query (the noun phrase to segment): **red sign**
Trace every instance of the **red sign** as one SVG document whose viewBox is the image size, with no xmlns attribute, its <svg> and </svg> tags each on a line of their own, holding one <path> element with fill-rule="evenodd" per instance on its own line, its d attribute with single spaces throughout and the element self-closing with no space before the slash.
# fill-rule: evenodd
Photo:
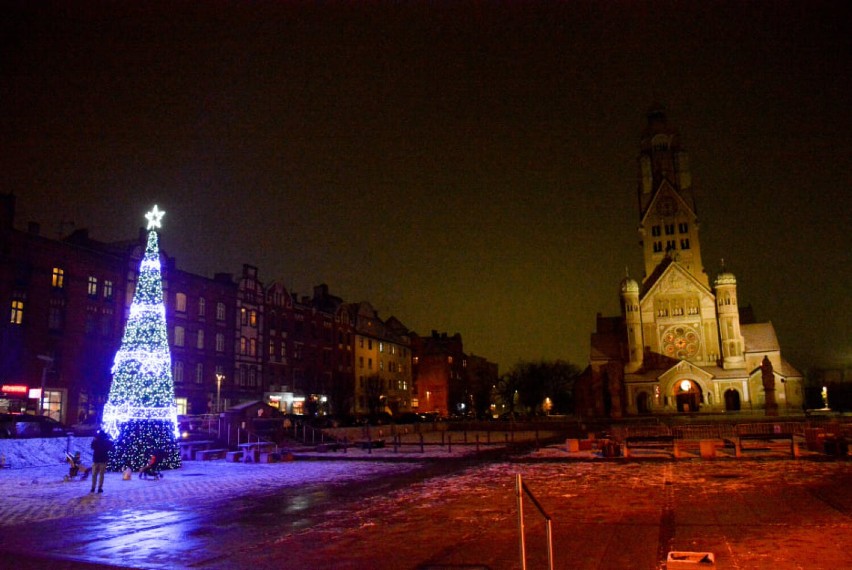
<svg viewBox="0 0 852 570">
<path fill-rule="evenodd" d="M 19 394 L 28 394 L 28 386 L 22 385 L 2 385 L 0 388 L 0 392 L 5 393 L 12 394 L 10 393 Z"/>
</svg>

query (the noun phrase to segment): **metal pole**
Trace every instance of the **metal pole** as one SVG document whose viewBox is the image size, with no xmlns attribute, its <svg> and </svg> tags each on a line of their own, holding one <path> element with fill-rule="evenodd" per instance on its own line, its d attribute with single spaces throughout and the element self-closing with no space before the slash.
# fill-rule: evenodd
<svg viewBox="0 0 852 570">
<path fill-rule="evenodd" d="M 515 489 L 518 517 L 519 546 L 521 570 L 526 570 L 525 541 L 524 520 L 522 494 L 522 482 L 520 474 L 516 474 Z"/>
<path fill-rule="evenodd" d="M 42 415 L 43 411 L 44 395 L 46 380 L 47 373 L 50 366 L 54 360 L 51 356 L 45 355 L 38 355 L 37 358 L 44 362 L 41 379 L 41 390 L 37 409 L 38 411 L 38 415 Z"/>
</svg>

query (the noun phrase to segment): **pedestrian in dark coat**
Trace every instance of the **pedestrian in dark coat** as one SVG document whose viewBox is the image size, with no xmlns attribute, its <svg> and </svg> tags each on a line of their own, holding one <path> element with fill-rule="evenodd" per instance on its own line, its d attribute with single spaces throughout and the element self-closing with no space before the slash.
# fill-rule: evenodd
<svg viewBox="0 0 852 570">
<path fill-rule="evenodd" d="M 93 450 L 93 461 L 92 484 L 90 492 L 94 493 L 97 484 L 98 493 L 103 493 L 103 484 L 109 453 L 113 448 L 113 443 L 104 431 L 99 430 L 93 440 L 91 446 Z"/>
</svg>

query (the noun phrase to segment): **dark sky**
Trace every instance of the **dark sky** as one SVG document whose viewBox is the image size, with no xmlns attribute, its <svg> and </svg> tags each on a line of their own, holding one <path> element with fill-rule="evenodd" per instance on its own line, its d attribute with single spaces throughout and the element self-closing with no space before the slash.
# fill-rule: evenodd
<svg viewBox="0 0 852 570">
<path fill-rule="evenodd" d="M 585 367 L 596 313 L 618 314 L 618 285 L 626 269 L 641 278 L 635 161 L 646 112 L 655 101 L 664 104 L 690 155 L 701 220 L 703 261 L 712 281 L 722 259 L 738 279 L 740 304 L 752 303 L 759 320 L 774 322 L 787 359 L 797 366 L 852 364 L 850 223 L 852 219 L 851 25 L 847 2 L 646 2 L 322 4 L 251 2 L 3 2 L 0 102 L 0 190 L 18 195 L 18 225 L 39 220 L 44 234 L 57 237 L 63 220 L 88 228 L 93 238 L 106 241 L 133 238 L 154 202 L 167 212 L 160 244 L 182 269 L 208 275 L 222 271 L 238 273 L 243 263 L 257 265 L 263 281 L 279 280 L 303 295 L 323 281 L 347 301 L 369 300 L 385 319 L 393 315 L 421 334 L 434 329 L 463 335 L 466 350 L 497 361 L 503 371 L 519 360 L 563 358 Z"/>
</svg>

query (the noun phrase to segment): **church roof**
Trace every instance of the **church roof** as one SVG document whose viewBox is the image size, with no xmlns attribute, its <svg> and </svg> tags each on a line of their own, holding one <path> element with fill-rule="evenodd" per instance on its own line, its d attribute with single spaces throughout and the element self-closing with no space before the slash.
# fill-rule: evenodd
<svg viewBox="0 0 852 570">
<path fill-rule="evenodd" d="M 771 322 L 763 323 L 747 324 L 741 325 L 741 332 L 745 342 L 745 352 L 770 352 L 781 351 L 774 328 Z"/>
<path fill-rule="evenodd" d="M 602 317 L 598 316 L 598 332 L 592 333 L 590 341 L 590 356 L 592 360 L 616 360 L 621 358 L 621 333 L 620 325 L 622 320 L 621 317 Z"/>
</svg>

